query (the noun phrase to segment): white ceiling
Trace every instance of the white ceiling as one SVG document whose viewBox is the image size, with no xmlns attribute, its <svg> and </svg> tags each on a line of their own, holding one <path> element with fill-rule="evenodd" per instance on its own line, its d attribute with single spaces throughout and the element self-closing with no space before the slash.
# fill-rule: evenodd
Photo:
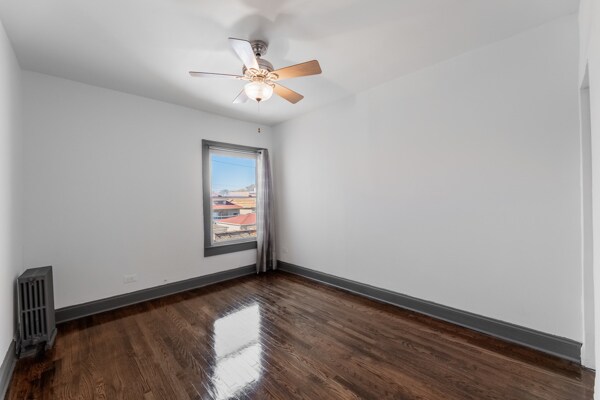
<svg viewBox="0 0 600 400">
<path fill-rule="evenodd" d="M 273 124 L 289 119 L 333 101 L 470 50 L 539 25 L 552 19 L 577 11 L 577 0 L 222 0 L 0 0 L 0 15 L 23 68 L 246 120 Z M 187 70 L 240 74 L 241 64 L 226 41 L 229 36 L 247 39 L 264 39 L 270 44 L 266 58 L 277 68 L 313 59 L 320 60 L 323 75 L 286 81 L 285 85 L 305 95 L 305 99 L 295 106 L 275 97 L 262 105 L 259 113 L 255 102 L 232 105 L 233 99 L 241 89 L 242 82 L 191 78 Z"/>
</svg>

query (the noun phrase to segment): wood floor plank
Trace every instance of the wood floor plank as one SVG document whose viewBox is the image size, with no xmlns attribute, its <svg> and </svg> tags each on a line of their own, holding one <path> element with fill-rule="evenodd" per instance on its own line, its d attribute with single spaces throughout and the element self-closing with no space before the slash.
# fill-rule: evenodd
<svg viewBox="0 0 600 400">
<path fill-rule="evenodd" d="M 576 364 L 419 314 L 375 301 L 283 272 L 282 271 L 225 282 L 70 322 L 60 325 L 55 347 L 44 355 L 18 362 L 6 399 L 287 399 L 444 399 L 585 400 L 593 398 L 594 373 Z"/>
</svg>

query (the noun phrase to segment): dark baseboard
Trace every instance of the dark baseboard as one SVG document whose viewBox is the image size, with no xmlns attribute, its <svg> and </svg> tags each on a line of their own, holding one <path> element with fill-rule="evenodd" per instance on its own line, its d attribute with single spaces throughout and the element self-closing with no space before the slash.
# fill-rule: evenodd
<svg viewBox="0 0 600 400">
<path fill-rule="evenodd" d="M 0 399 L 4 399 L 8 390 L 9 385 L 13 374 L 14 368 L 16 364 L 15 343 L 16 342 L 12 341 L 5 356 L 0 364 Z"/>
<path fill-rule="evenodd" d="M 538 350 L 574 362 L 581 363 L 581 343 L 575 341 L 494 319 L 453 308 L 358 282 L 335 276 L 285 262 L 278 261 L 278 268 L 283 271 L 289 272 L 377 300 L 404 308 L 499 338 L 514 343 Z"/>
<path fill-rule="evenodd" d="M 168 284 L 111 297 L 72 306 L 61 308 L 56 310 L 56 322 L 61 323 L 111 310 L 177 293 L 244 276 L 256 274 L 256 265 L 249 265 L 243 267 L 202 276 Z"/>
</svg>

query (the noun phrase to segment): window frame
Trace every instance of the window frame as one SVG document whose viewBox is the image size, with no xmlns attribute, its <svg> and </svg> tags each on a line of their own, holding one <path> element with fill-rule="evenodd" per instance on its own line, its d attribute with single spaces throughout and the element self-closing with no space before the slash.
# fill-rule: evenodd
<svg viewBox="0 0 600 400">
<path fill-rule="evenodd" d="M 239 241 L 216 245 L 212 243 L 212 225 L 211 174 L 210 147 L 226 150 L 256 153 L 258 157 L 258 152 L 265 149 L 254 147 L 207 140 L 202 140 L 202 171 L 203 203 L 204 229 L 204 257 L 219 255 L 248 250 L 257 249 L 257 243 L 256 239 L 250 240 Z M 258 196 L 258 185 L 257 187 L 257 198 Z"/>
</svg>

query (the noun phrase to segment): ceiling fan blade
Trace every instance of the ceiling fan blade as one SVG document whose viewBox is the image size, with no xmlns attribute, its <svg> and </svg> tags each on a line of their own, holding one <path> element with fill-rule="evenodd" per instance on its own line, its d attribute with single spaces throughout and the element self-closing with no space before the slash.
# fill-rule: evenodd
<svg viewBox="0 0 600 400">
<path fill-rule="evenodd" d="M 293 104 L 295 104 L 304 98 L 304 96 L 294 91 L 276 83 L 274 85 L 274 92 L 281 97 L 290 102 Z"/>
<path fill-rule="evenodd" d="M 189 71 L 189 74 L 193 77 L 214 78 L 241 78 L 243 77 L 239 75 L 225 74 L 217 73 L 199 72 L 193 71 Z"/>
<path fill-rule="evenodd" d="M 248 69 L 252 68 L 256 69 L 260 69 L 250 42 L 246 40 L 233 38 L 229 38 L 229 42 L 231 46 L 240 59 L 243 63 Z"/>
<path fill-rule="evenodd" d="M 249 99 L 244 90 L 243 89 L 233 101 L 234 104 L 237 104 L 246 103 Z"/>
<path fill-rule="evenodd" d="M 278 75 L 278 80 L 288 79 L 298 77 L 320 74 L 322 71 L 319 64 L 318 60 L 313 60 L 307 62 L 290 66 L 273 71 L 273 73 Z"/>
</svg>

